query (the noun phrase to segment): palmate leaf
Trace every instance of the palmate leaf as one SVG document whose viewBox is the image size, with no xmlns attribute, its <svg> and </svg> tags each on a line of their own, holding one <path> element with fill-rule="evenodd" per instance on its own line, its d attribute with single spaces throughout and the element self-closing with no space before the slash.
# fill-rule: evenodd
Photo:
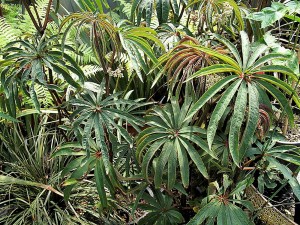
<svg viewBox="0 0 300 225">
<path fill-rule="evenodd" d="M 261 103 L 270 106 L 271 104 L 266 92 L 270 93 L 279 103 L 284 112 L 286 113 L 291 123 L 293 123 L 293 116 L 291 108 L 285 94 L 293 95 L 293 99 L 298 106 L 299 98 L 295 93 L 292 87 L 288 84 L 269 75 L 259 75 L 258 72 L 279 72 L 289 76 L 296 81 L 298 77 L 288 67 L 280 65 L 266 65 L 273 60 L 286 59 L 282 54 L 272 53 L 259 57 L 268 50 L 268 46 L 260 43 L 250 43 L 248 36 L 245 32 L 241 32 L 242 46 L 242 58 L 239 54 L 236 47 L 227 40 L 219 35 L 214 35 L 217 39 L 228 47 L 235 59 L 228 60 L 228 56 L 224 57 L 224 55 L 211 50 L 208 51 L 204 48 L 199 48 L 204 52 L 224 62 L 220 64 L 215 64 L 201 69 L 189 77 L 186 81 L 203 76 L 215 73 L 234 73 L 235 75 L 224 78 L 205 92 L 189 111 L 187 118 L 193 117 L 202 106 L 218 92 L 227 85 L 232 88 L 234 80 L 243 80 L 248 88 L 248 99 L 244 100 L 237 98 L 234 101 L 235 108 L 241 107 L 241 113 L 236 109 L 233 115 L 232 122 L 229 132 L 229 142 L 230 150 L 233 160 L 237 165 L 242 160 L 256 130 L 259 117 L 259 104 Z M 226 94 L 232 90 L 227 89 L 223 94 L 212 114 L 209 122 L 207 136 L 209 147 L 211 148 L 213 140 L 222 115 L 224 114 L 226 108 L 234 94 L 233 92 L 231 98 L 226 98 Z M 243 125 L 243 121 L 246 114 L 247 118 L 242 139 L 240 142 L 237 134 Z M 243 115 L 245 104 L 248 104 L 248 113 Z M 277 86 L 283 90 L 281 91 L 273 86 Z"/>
<path fill-rule="evenodd" d="M 239 207 L 230 202 L 229 202 L 225 204 L 215 198 L 207 204 L 202 208 L 199 211 L 194 218 L 187 223 L 187 225 L 209 224 L 215 224 L 215 220 L 217 225 L 241 224 L 249 225 L 253 225 L 253 224 L 249 219 L 246 213 Z"/>
<path fill-rule="evenodd" d="M 52 83 L 49 83 L 51 75 L 50 71 L 54 71 L 55 75 L 62 76 L 65 82 L 79 89 L 85 78 L 83 73 L 81 70 L 71 57 L 66 54 L 63 56 L 59 49 L 60 46 L 57 46 L 57 37 L 56 35 L 48 37 L 44 36 L 41 38 L 32 40 L 28 39 L 20 41 L 11 42 L 7 47 L 8 53 L 5 57 L 18 64 L 16 68 L 14 63 L 6 66 L 1 75 L 1 82 L 4 86 L 4 90 L 8 93 L 6 89 L 14 85 L 20 89 L 31 101 L 36 110 L 40 112 L 40 106 L 43 105 L 48 101 L 40 99 L 39 90 L 45 89 L 47 91 L 61 92 L 60 88 Z M 79 82 L 75 81 L 71 75 L 71 72 L 79 77 Z M 48 96 L 52 97 L 49 92 Z"/>
<path fill-rule="evenodd" d="M 167 177 L 167 187 L 171 189 L 175 186 L 177 165 L 179 165 L 181 179 L 184 187 L 188 187 L 189 183 L 189 158 L 192 159 L 200 173 L 206 178 L 208 178 L 208 174 L 204 163 L 198 149 L 204 147 L 205 151 L 209 151 L 204 140 L 197 135 L 205 133 L 203 129 L 195 126 L 189 126 L 190 119 L 185 119 L 185 115 L 186 115 L 190 106 L 190 101 L 184 102 L 181 108 L 176 100 L 172 99 L 170 104 L 166 104 L 163 108 L 157 107 L 153 109 L 151 113 L 153 115 L 146 118 L 146 124 L 150 127 L 141 132 L 138 137 L 136 154 L 138 159 L 142 162 L 142 172 L 148 181 L 150 182 L 149 175 L 149 167 L 153 159 L 155 162 L 154 179 L 155 187 L 158 189 Z M 165 171 L 170 171 L 165 175 L 164 177 Z M 198 147 L 196 149 L 193 144 Z"/>
<path fill-rule="evenodd" d="M 180 212 L 179 212 L 172 206 L 173 200 L 170 196 L 162 193 L 158 190 L 154 190 L 154 191 L 152 196 L 146 193 L 145 193 L 141 196 L 145 203 L 141 204 L 139 204 L 139 208 L 147 212 L 146 216 L 142 218 L 138 221 L 138 225 L 143 225 L 162 224 L 160 225 L 167 224 L 178 224 L 183 223 L 184 219 Z"/>
</svg>

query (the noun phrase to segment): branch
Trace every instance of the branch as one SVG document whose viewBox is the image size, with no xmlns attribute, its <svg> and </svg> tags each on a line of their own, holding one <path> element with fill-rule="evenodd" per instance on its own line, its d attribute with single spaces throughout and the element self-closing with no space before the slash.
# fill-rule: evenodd
<svg viewBox="0 0 300 225">
<path fill-rule="evenodd" d="M 36 20 L 32 13 L 30 8 L 26 1 L 27 0 L 21 0 L 23 4 L 26 9 L 26 10 L 28 13 L 36 29 L 40 34 L 42 34 L 41 29 L 42 28 L 38 26 L 40 25 L 38 25 Z"/>
<path fill-rule="evenodd" d="M 45 17 L 44 23 L 42 29 L 43 33 L 46 28 L 48 23 L 50 13 L 51 7 L 53 0 L 49 0 L 49 1 Z"/>
</svg>

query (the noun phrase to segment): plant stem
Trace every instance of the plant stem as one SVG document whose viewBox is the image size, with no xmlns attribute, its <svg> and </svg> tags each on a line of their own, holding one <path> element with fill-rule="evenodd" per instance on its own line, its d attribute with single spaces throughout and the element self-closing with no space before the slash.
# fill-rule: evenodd
<svg viewBox="0 0 300 225">
<path fill-rule="evenodd" d="M 44 32 L 47 26 L 49 19 L 49 18 L 51 7 L 53 0 L 49 0 L 49 1 L 45 17 L 43 26 L 42 27 L 42 31 Z"/>
<path fill-rule="evenodd" d="M 41 31 L 41 26 L 40 28 L 36 20 L 31 11 L 30 7 L 27 2 L 26 0 L 21 0 L 23 4 L 31 19 L 34 25 L 34 26 L 39 33 L 42 34 Z"/>
<path fill-rule="evenodd" d="M 33 6 L 37 19 L 37 21 L 39 25 L 39 27 L 42 27 L 42 25 L 40 17 L 36 7 L 36 3 L 37 2 L 33 1 Z"/>
<path fill-rule="evenodd" d="M 110 91 L 109 88 L 109 75 L 106 66 L 104 59 L 103 61 L 103 56 L 100 52 L 100 44 L 98 40 L 99 37 L 97 33 L 97 25 L 95 21 L 93 24 L 92 32 L 93 30 L 93 36 L 96 53 L 100 62 L 101 66 L 102 66 L 105 78 L 106 85 L 105 83 L 106 91 L 106 96 L 108 96 Z"/>
</svg>

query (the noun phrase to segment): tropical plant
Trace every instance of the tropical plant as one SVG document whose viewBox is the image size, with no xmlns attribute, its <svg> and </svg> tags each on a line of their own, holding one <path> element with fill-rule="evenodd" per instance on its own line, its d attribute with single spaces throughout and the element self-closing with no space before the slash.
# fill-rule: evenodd
<svg viewBox="0 0 300 225">
<path fill-rule="evenodd" d="M 198 27 L 198 33 L 200 34 L 208 28 L 211 32 L 221 33 L 223 30 L 227 32 L 232 35 L 235 35 L 235 30 L 239 31 L 244 29 L 244 23 L 241 12 L 237 3 L 233 0 L 189 0 L 186 8 L 198 8 L 198 16 L 199 20 Z M 237 23 L 232 23 L 233 19 L 237 21 Z"/>
<path fill-rule="evenodd" d="M 57 92 L 62 92 L 62 89 L 54 83 L 55 79 L 54 75 L 57 75 L 59 79 L 64 79 L 75 88 L 79 88 L 82 84 L 85 77 L 80 67 L 79 68 L 72 58 L 66 54 L 63 55 L 59 50 L 60 46 L 57 41 L 58 36 L 53 36 L 47 39 L 45 35 L 41 38 L 38 38 L 34 40 L 21 40 L 12 42 L 7 45 L 5 51 L 7 51 L 2 62 L 3 67 L 1 73 L 1 85 L 5 94 L 7 99 L 14 99 L 16 105 L 20 107 L 21 103 L 18 94 L 20 89 L 25 96 L 30 96 L 36 108 L 39 112 L 41 107 L 35 89 L 36 84 L 44 86 L 49 90 L 52 91 L 53 100 L 57 106 L 62 104 Z M 11 103 L 6 105 L 8 111 L 12 116 L 16 116 L 16 109 L 10 108 Z M 73 79 L 71 72 L 78 77 L 78 83 Z"/>
<path fill-rule="evenodd" d="M 72 122 L 72 128 L 79 142 L 75 146 L 80 149 L 84 149 L 83 155 L 75 160 L 67 166 L 63 173 L 66 174 L 77 167 L 70 177 L 71 180 L 79 179 L 94 168 L 97 188 L 104 209 L 107 205 L 107 201 L 104 188 L 107 184 L 113 196 L 114 188 L 120 186 L 113 167 L 113 158 L 112 139 L 115 137 L 119 143 L 124 139 L 128 144 L 132 144 L 132 138 L 128 132 L 124 127 L 128 124 L 138 131 L 143 122 L 143 120 L 126 112 L 126 106 L 143 106 L 137 102 L 118 98 L 123 93 L 119 92 L 105 98 L 105 82 L 102 82 L 101 85 L 93 84 L 94 89 L 85 89 L 78 97 L 71 100 L 69 103 L 77 109 L 71 114 L 70 118 Z M 69 151 L 72 144 L 59 148 L 57 155 L 68 153 L 74 155 Z M 65 198 L 68 199 L 74 183 L 65 190 Z M 75 156 L 79 153 L 75 151 Z M 76 165 L 80 163 L 80 168 Z M 108 182 L 103 183 L 104 179 Z M 114 182 L 112 186 L 111 182 Z"/>
<path fill-rule="evenodd" d="M 145 217 L 141 218 L 138 222 L 139 225 L 162 224 L 178 224 L 183 223 L 184 219 L 180 212 L 179 212 L 172 206 L 173 200 L 170 196 L 164 194 L 157 190 L 156 189 L 152 196 L 146 193 L 144 193 L 142 197 L 147 203 L 145 204 L 140 204 L 138 207 L 150 213 L 147 213 Z"/>
<path fill-rule="evenodd" d="M 204 130 L 198 127 L 190 125 L 191 119 L 187 120 L 186 116 L 191 105 L 190 101 L 185 101 L 181 108 L 177 100 L 173 99 L 170 104 L 165 105 L 164 108 L 157 107 L 153 109 L 153 112 L 146 119 L 146 123 L 149 127 L 142 131 L 139 135 L 137 145 L 137 157 L 142 164 L 142 171 L 149 183 L 150 182 L 149 171 L 149 167 L 153 158 L 155 159 L 153 163 L 155 168 L 154 183 L 156 188 L 160 187 L 164 179 L 164 171 L 166 166 L 168 171 L 166 175 L 167 179 L 167 185 L 168 189 L 172 189 L 175 186 L 177 166 L 179 165 L 180 169 L 181 179 L 184 187 L 188 187 L 189 183 L 189 156 L 194 163 L 205 178 L 208 178 L 207 170 L 201 156 L 205 151 L 213 156 L 213 153 L 209 151 L 206 142 L 198 134 L 205 134 Z M 194 148 L 193 144 L 200 148 L 202 152 L 198 152 L 198 149 Z M 160 152 L 159 156 L 156 152 Z"/>
<path fill-rule="evenodd" d="M 214 35 L 219 41 L 227 46 L 234 58 L 225 55 L 204 47 L 195 46 L 194 48 L 198 49 L 217 58 L 226 63 L 212 65 L 201 69 L 189 77 L 187 81 L 202 76 L 218 73 L 232 73 L 233 75 L 227 76 L 218 82 L 206 92 L 195 104 L 188 113 L 187 118 L 191 117 L 210 99 L 223 88 L 229 85 L 221 96 L 212 114 L 207 130 L 207 139 L 209 147 L 211 148 L 218 126 L 220 120 L 229 104 L 236 95 L 232 117 L 230 122 L 229 137 L 229 149 L 235 163 L 239 165 L 252 141 L 253 134 L 255 133 L 259 119 L 259 105 L 263 104 L 271 110 L 270 100 L 265 91 L 272 95 L 278 102 L 292 124 L 294 120 L 292 109 L 285 95 L 272 85 L 278 86 L 284 93 L 291 96 L 295 103 L 299 106 L 299 98 L 292 87 L 290 85 L 271 75 L 263 74 L 270 72 L 280 72 L 289 76 L 293 79 L 297 80 L 297 75 L 292 72 L 288 67 L 279 65 L 268 65 L 268 63 L 276 59 L 285 59 L 284 55 L 276 53 L 271 53 L 259 58 L 259 56 L 267 51 L 268 47 L 262 43 L 254 43 L 250 44 L 249 39 L 245 32 L 241 32 L 242 58 L 236 47 L 226 39 L 218 35 Z M 241 129 L 245 116 L 247 119 L 241 140 L 240 137 Z"/>
<path fill-rule="evenodd" d="M 169 16 L 171 11 L 172 15 L 172 22 L 177 23 L 175 22 L 179 22 L 183 15 L 186 6 L 186 2 L 166 0 L 157 0 L 159 1 L 151 0 L 134 0 L 132 4 L 131 11 L 131 21 L 135 22 L 135 19 L 138 26 L 141 22 L 142 17 L 144 16 L 145 20 L 147 26 L 150 26 L 154 11 L 153 8 L 155 7 L 157 17 L 156 17 L 160 25 L 167 22 L 168 22 Z"/>
<path fill-rule="evenodd" d="M 300 99 L 296 90 L 299 84 L 299 61 L 297 56 L 299 27 L 297 14 L 299 5 L 296 1 L 277 2 L 260 12 L 249 7 L 260 7 L 270 1 L 196 0 L 187 1 L 169 0 L 80 0 L 72 1 L 72 6 L 76 6 L 76 12 L 67 6 L 69 1 L 35 0 L 22 0 L 22 14 L 16 12 L 17 6 L 10 6 L 11 1 L 0 4 L 0 14 L 6 18 L 0 18 L 0 75 L 0 223 L 7 224 L 192 224 L 252 224 L 260 214 L 256 200 L 249 195 L 249 190 L 271 191 L 270 200 L 288 183 L 296 197 L 300 198 L 300 186 L 295 177 L 300 167 L 299 149 L 288 146 L 276 146 L 275 142 L 281 121 L 286 118 L 285 129 L 294 122 L 293 108 L 300 107 Z"/>
<path fill-rule="evenodd" d="M 296 1 L 288 1 L 284 3 L 278 2 L 272 2 L 271 6 L 263 8 L 260 12 L 255 12 L 249 15 L 249 18 L 261 22 L 261 28 L 265 28 L 272 25 L 277 21 L 283 19 L 284 17 L 299 22 L 300 18 L 296 15 L 299 13 L 300 4 Z"/>
<path fill-rule="evenodd" d="M 294 176 L 292 171 L 288 168 L 294 165 L 299 166 L 299 148 L 294 146 L 283 145 L 279 146 L 275 146 L 276 142 L 276 138 L 272 138 L 272 135 L 264 144 L 257 140 L 255 143 L 255 147 L 251 148 L 247 155 L 250 159 L 242 166 L 253 166 L 253 162 L 258 161 L 258 163 L 254 164 L 256 169 L 259 171 L 259 178 L 258 176 L 259 185 L 258 186 L 261 192 L 264 193 L 264 188 L 265 184 L 270 188 L 275 188 L 277 185 L 275 181 L 278 180 L 282 180 L 279 178 L 279 174 L 282 174 L 286 182 L 288 182 L 293 190 L 294 193 L 297 198 L 300 199 L 300 188 L 299 183 Z"/>
<path fill-rule="evenodd" d="M 214 58 L 204 52 L 193 47 L 195 45 L 201 45 L 197 39 L 187 36 L 186 36 L 178 42 L 178 45 L 165 54 L 160 57 L 158 62 L 155 67 L 156 68 L 164 64 L 164 68 L 158 73 L 157 73 L 154 81 L 152 87 L 160 80 L 165 73 L 167 76 L 167 83 L 169 92 L 168 95 L 169 98 L 174 95 L 178 98 L 182 95 L 181 91 L 185 82 L 185 89 L 186 95 L 192 95 L 193 99 L 197 99 L 202 95 L 205 90 L 205 80 L 200 77 L 198 81 L 186 83 L 185 81 L 201 67 L 210 65 L 216 63 Z M 222 51 L 220 48 L 220 54 Z"/>
<path fill-rule="evenodd" d="M 205 224 L 222 224 L 226 223 L 230 224 L 232 223 L 245 224 L 249 225 L 254 223 L 249 220 L 249 218 L 246 213 L 241 207 L 237 206 L 237 204 L 242 206 L 251 211 L 253 211 L 253 208 L 250 202 L 246 200 L 241 200 L 236 197 L 245 189 L 245 188 L 251 184 L 252 180 L 249 176 L 245 178 L 239 183 L 230 191 L 233 181 L 229 179 L 228 175 L 224 174 L 223 179 L 222 186 L 219 186 L 218 182 L 214 182 L 210 184 L 212 188 L 211 192 L 216 192 L 210 194 L 202 200 L 202 206 L 193 219 L 192 219 L 186 224 L 190 225 L 203 224 L 205 221 Z"/>
<path fill-rule="evenodd" d="M 0 177 L 0 193 L 2 197 L 0 202 L 1 214 L 0 220 L 2 224 L 27 224 L 54 223 L 58 224 L 62 221 L 77 222 L 82 220 L 72 216 L 73 212 L 67 208 L 66 204 L 63 200 L 63 195 L 60 189 L 60 171 L 68 160 L 65 158 L 49 160 L 49 157 L 54 148 L 62 141 L 61 137 L 55 129 L 47 128 L 43 125 L 48 122 L 50 117 L 47 115 L 41 116 L 41 124 L 32 127 L 27 134 L 23 130 L 26 125 L 26 120 L 24 126 L 16 123 L 6 127 L 1 126 L 1 143 L 0 158 L 1 162 Z"/>
</svg>

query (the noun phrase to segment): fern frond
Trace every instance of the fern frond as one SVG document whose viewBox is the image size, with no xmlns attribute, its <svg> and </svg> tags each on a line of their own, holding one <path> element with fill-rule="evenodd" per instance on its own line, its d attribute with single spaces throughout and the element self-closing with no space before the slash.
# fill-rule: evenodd
<svg viewBox="0 0 300 225">
<path fill-rule="evenodd" d="M 16 40 L 18 33 L 11 25 L 6 22 L 4 18 L 0 18 L 0 49 L 1 49 L 7 44 L 11 41 Z"/>
<path fill-rule="evenodd" d="M 37 84 L 35 84 L 34 87 L 38 100 L 41 106 L 45 108 L 54 106 L 53 100 L 51 95 L 49 91 L 45 86 Z M 27 96 L 23 99 L 23 103 L 32 107 L 33 108 L 35 107 L 34 104 L 33 100 L 29 97 Z"/>
<path fill-rule="evenodd" d="M 90 77 L 95 75 L 97 73 L 103 70 L 102 69 L 100 66 L 94 65 L 87 65 L 83 67 L 82 68 L 82 69 L 86 77 Z"/>
<path fill-rule="evenodd" d="M 82 44 L 78 46 L 76 50 L 78 52 L 70 52 L 70 54 L 75 60 L 79 65 L 95 64 L 96 64 L 97 61 L 94 55 L 92 47 L 86 44 Z"/>
</svg>

